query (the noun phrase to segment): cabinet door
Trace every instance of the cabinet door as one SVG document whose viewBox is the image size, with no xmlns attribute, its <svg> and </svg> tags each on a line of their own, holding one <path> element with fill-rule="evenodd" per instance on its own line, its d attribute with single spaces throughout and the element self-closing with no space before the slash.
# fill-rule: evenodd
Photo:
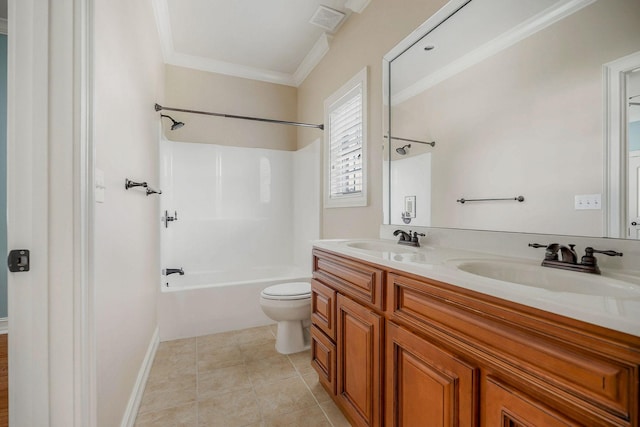
<svg viewBox="0 0 640 427">
<path fill-rule="evenodd" d="M 557 427 L 564 427 L 568 426 L 577 427 L 582 425 L 572 421 L 555 411 L 545 406 L 523 394 L 503 384 L 495 378 L 488 377 L 485 383 L 485 392 L 482 404 L 483 408 L 483 426 L 490 427 L 498 426 L 503 427 L 530 427 L 534 426 Z"/>
<path fill-rule="evenodd" d="M 335 308 L 336 292 L 332 289 L 324 285 L 317 280 L 311 279 L 311 286 L 312 294 L 311 315 L 312 323 L 322 330 L 327 336 L 333 340 L 335 340 Z"/>
<path fill-rule="evenodd" d="M 383 319 L 374 312 L 338 293 L 337 300 L 337 340 L 336 344 L 338 357 L 337 368 L 337 399 L 353 423 L 358 426 L 381 426 L 381 371 L 381 331 Z"/>
<path fill-rule="evenodd" d="M 434 427 L 477 426 L 477 409 L 479 401 L 478 388 L 478 369 L 460 360 L 453 355 L 437 347 L 426 340 L 388 321 L 386 332 L 386 427 L 418 427 L 427 426 Z"/>
</svg>

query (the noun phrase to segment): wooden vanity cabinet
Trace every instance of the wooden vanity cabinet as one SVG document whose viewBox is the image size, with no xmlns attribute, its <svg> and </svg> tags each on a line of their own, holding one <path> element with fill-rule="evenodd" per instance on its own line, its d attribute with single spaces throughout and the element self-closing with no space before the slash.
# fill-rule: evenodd
<svg viewBox="0 0 640 427">
<path fill-rule="evenodd" d="M 640 363 L 640 338 L 625 334 L 435 281 L 399 273 L 389 273 L 387 281 L 387 318 L 424 336 L 433 344 L 478 367 L 480 372 L 479 399 L 480 425 L 487 426 L 495 425 L 490 415 L 495 396 L 513 395 L 514 407 L 531 408 L 527 412 L 519 414 L 522 425 L 540 425 L 523 422 L 536 411 L 548 414 L 563 414 L 554 417 L 568 425 L 609 426 L 640 426 L 638 410 Z"/>
<path fill-rule="evenodd" d="M 312 282 L 312 364 L 318 373 L 321 383 L 334 399 L 352 423 L 357 426 L 383 426 L 382 415 L 382 382 L 384 341 L 383 330 L 384 326 L 383 307 L 384 300 L 383 283 L 386 274 L 380 268 L 320 251 L 314 250 L 314 270 Z M 327 358 L 324 354 L 332 345 L 335 350 L 336 357 L 335 370 L 326 369 Z"/>
<path fill-rule="evenodd" d="M 313 320 L 312 335 L 326 350 L 311 353 L 322 384 L 355 426 L 480 426 L 484 427 L 587 426 L 615 426 L 640 427 L 640 338 L 432 280 L 315 249 L 312 291 L 331 303 L 314 304 Z M 332 352 L 336 355 L 334 364 L 328 361 Z M 319 326 L 326 323 L 334 325 L 334 329 Z"/>
</svg>

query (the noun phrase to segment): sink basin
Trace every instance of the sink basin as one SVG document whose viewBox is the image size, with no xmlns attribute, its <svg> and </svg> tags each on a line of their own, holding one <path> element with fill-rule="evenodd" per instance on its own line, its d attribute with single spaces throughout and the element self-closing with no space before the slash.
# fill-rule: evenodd
<svg viewBox="0 0 640 427">
<path fill-rule="evenodd" d="M 450 262 L 455 268 L 471 274 L 505 282 L 543 289 L 554 292 L 622 298 L 640 298 L 640 285 L 610 277 L 578 272 L 565 271 L 541 266 L 537 264 L 516 261 L 496 260 L 479 260 L 458 260 Z"/>
<path fill-rule="evenodd" d="M 355 249 L 372 252 L 390 252 L 398 254 L 408 253 L 412 253 L 416 252 L 419 248 L 408 246 L 402 246 L 395 243 L 389 243 L 377 241 L 354 241 L 346 243 L 346 246 Z"/>
</svg>

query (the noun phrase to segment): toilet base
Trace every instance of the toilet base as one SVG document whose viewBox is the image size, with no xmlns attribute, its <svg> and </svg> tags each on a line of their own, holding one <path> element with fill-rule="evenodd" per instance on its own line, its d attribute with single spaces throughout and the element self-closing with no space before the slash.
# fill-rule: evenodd
<svg viewBox="0 0 640 427">
<path fill-rule="evenodd" d="M 276 344 L 275 346 L 277 351 L 282 354 L 290 354 L 304 351 L 310 348 L 310 341 L 307 328 L 304 328 L 302 321 L 298 320 L 292 321 L 282 321 L 278 322 L 277 327 Z"/>
</svg>

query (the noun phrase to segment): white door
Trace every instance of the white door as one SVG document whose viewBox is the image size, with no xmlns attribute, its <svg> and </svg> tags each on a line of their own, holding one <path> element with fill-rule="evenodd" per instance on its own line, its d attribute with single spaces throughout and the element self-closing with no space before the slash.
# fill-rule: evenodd
<svg viewBox="0 0 640 427">
<path fill-rule="evenodd" d="M 627 237 L 633 239 L 640 239 L 640 156 L 640 151 L 629 151 L 628 166 L 628 207 L 627 222 L 628 230 Z"/>
<path fill-rule="evenodd" d="M 8 92 L 7 161 L 8 249 L 28 249 L 31 253 L 30 272 L 8 273 L 9 353 L 9 414 L 11 426 L 49 426 L 48 272 L 48 185 L 47 181 L 48 163 L 47 143 L 48 139 L 48 49 L 47 32 L 48 6 L 45 0 L 9 0 Z"/>
<path fill-rule="evenodd" d="M 89 76 L 90 72 L 90 0 L 9 0 L 7 160 L 8 249 L 28 249 L 31 254 L 30 272 L 8 273 L 9 350 L 9 421 L 11 426 L 95 426 L 94 405 L 95 387 L 92 365 L 93 361 L 90 275 L 91 173 Z"/>
<path fill-rule="evenodd" d="M 95 425 L 95 389 L 91 277 L 92 171 L 90 75 L 91 71 L 91 52 L 90 33 L 92 0 L 9 0 L 7 184 L 8 222 L 8 249 L 29 249 L 31 253 L 31 270 L 27 273 L 9 273 L 8 288 L 9 332 L 9 414 L 11 426 L 41 426 L 90 427 Z"/>
</svg>

